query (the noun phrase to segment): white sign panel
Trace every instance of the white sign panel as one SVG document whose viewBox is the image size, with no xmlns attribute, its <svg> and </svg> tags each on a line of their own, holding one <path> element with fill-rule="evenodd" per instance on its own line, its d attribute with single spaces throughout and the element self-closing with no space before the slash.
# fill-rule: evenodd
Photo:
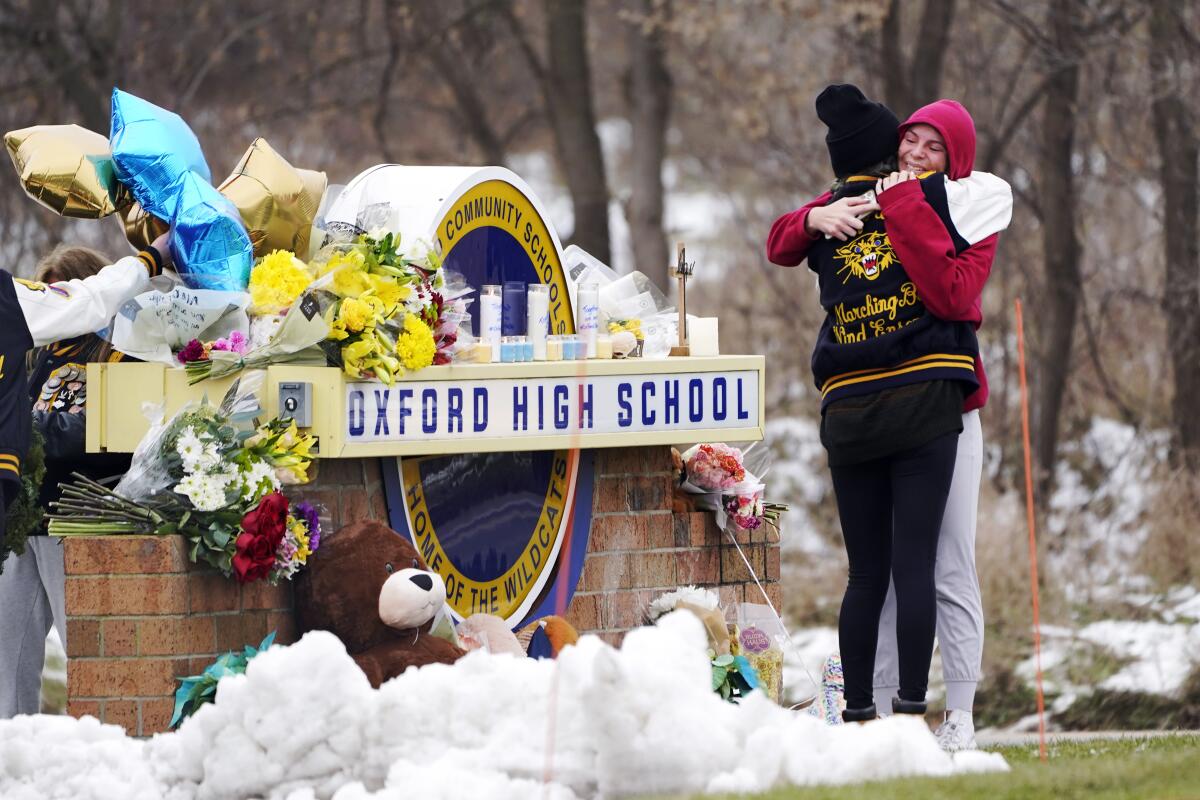
<svg viewBox="0 0 1200 800">
<path fill-rule="evenodd" d="M 759 373 L 753 369 L 721 372 L 439 381 L 403 381 L 390 388 L 376 383 L 346 384 L 346 434 L 348 443 L 425 441 L 575 434 L 606 434 L 746 428 L 759 426 Z"/>
</svg>

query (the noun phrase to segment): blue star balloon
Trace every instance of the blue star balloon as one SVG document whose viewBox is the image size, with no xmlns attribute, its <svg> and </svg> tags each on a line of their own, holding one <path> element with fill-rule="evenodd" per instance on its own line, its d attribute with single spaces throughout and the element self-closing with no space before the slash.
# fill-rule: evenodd
<svg viewBox="0 0 1200 800">
<path fill-rule="evenodd" d="M 144 209 L 161 219 L 170 220 L 175 214 L 179 188 L 177 184 L 190 172 L 198 174 L 206 182 L 211 181 L 211 174 L 197 138 L 183 119 L 176 114 L 114 87 L 112 98 L 110 145 L 118 179 L 127 186 Z"/>
<path fill-rule="evenodd" d="M 172 219 L 170 244 L 176 268 L 186 284 L 191 288 L 244 291 L 247 287 L 253 260 L 253 248 L 237 208 L 200 174 L 188 171 L 180 180 L 176 197 L 176 208 Z"/>
</svg>

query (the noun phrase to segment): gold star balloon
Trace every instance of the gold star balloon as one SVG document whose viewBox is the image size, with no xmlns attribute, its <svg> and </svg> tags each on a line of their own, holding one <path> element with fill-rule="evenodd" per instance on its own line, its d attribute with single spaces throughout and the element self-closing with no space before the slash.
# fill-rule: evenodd
<svg viewBox="0 0 1200 800">
<path fill-rule="evenodd" d="M 108 140 L 103 136 L 76 125 L 39 125 L 9 132 L 5 136 L 5 145 L 17 171 L 22 187 L 36 201 L 62 216 L 99 219 L 116 211 L 115 197 L 117 184 Z"/>
<path fill-rule="evenodd" d="M 133 197 L 131 192 L 122 184 L 118 184 L 116 199 L 117 212 L 122 221 L 126 238 L 135 249 L 144 250 L 159 236 L 168 231 L 169 224 L 146 211 Z"/>
<path fill-rule="evenodd" d="M 327 184 L 325 173 L 294 168 L 262 138 L 258 138 L 250 146 L 233 172 L 218 188 L 238 209 L 249 233 L 255 256 L 261 256 L 277 249 L 287 250 L 306 257 L 312 225 Z"/>
</svg>

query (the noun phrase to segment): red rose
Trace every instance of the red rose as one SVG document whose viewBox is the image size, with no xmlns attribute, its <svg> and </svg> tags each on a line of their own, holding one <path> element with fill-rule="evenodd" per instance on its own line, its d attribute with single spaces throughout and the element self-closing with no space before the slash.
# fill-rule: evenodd
<svg viewBox="0 0 1200 800">
<path fill-rule="evenodd" d="M 264 496 L 260 501 L 258 506 L 243 517 L 241 528 L 244 532 L 266 537 L 272 543 L 272 549 L 277 548 L 284 536 L 289 503 L 286 498 L 279 492 L 275 491 Z"/>
<path fill-rule="evenodd" d="M 243 584 L 266 578 L 274 567 L 276 548 L 267 537 L 244 532 L 238 536 L 235 543 L 236 553 L 232 560 L 232 566 L 236 579 Z"/>
<path fill-rule="evenodd" d="M 267 577 L 275 564 L 275 554 L 285 534 L 288 500 L 280 492 L 272 492 L 262 498 L 258 506 L 243 517 L 241 525 L 242 532 L 235 541 L 235 553 L 232 564 L 235 575 L 240 582 L 247 583 Z"/>
</svg>

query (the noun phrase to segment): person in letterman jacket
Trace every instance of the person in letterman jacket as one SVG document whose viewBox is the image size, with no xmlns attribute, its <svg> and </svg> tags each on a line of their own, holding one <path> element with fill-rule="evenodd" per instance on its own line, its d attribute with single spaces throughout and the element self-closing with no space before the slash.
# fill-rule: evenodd
<svg viewBox="0 0 1200 800">
<path fill-rule="evenodd" d="M 29 446 L 32 424 L 25 356 L 30 349 L 83 336 L 104 328 L 124 302 L 150 289 L 150 279 L 171 263 L 165 234 L 145 250 L 106 266 L 90 277 L 45 283 L 24 280 L 0 269 L 0 317 L 7 321 L 0 330 L 0 537 L 4 536 L 5 511 L 21 489 L 20 467 Z M 24 621 L 12 603 L 0 604 L 0 648 L 19 661 L 28 649 L 31 661 L 38 661 L 32 693 L 28 685 L 18 686 L 19 669 L 7 669 L 0 677 L 0 719 L 23 713 L 39 712 L 36 676 L 41 674 L 40 659 L 32 658 L 45 647 L 43 641 L 29 642 Z M 3 566 L 12 566 L 18 557 L 11 553 Z M 16 607 L 28 611 L 26 602 Z"/>
<path fill-rule="evenodd" d="M 859 215 L 882 209 L 890 243 L 904 265 L 928 310 L 942 319 L 970 321 L 977 329 L 982 322 L 981 294 L 992 268 L 1000 234 L 1011 221 L 1012 193 L 1007 183 L 993 175 L 973 169 L 977 133 L 968 110 L 953 100 L 938 100 L 917 110 L 899 127 L 898 169 L 919 175 L 931 170 L 939 174 L 917 182 L 894 181 L 880 200 L 884 208 L 858 194 L 835 202 L 829 192 L 777 220 L 767 243 L 770 260 L 791 267 L 806 258 L 809 248 L 825 234 L 846 241 L 858 232 Z M 954 473 L 939 536 L 935 577 L 937 592 L 937 632 L 947 689 L 946 716 L 936 733 L 939 743 L 948 751 L 975 747 L 972 706 L 981 670 L 984 624 L 981 596 L 975 563 L 975 534 L 983 451 L 979 409 L 986 403 L 988 388 L 982 362 L 976 357 L 975 369 L 981 387 L 965 398 Z M 882 611 L 874 681 L 876 707 L 886 708 L 898 689 L 895 587 L 891 585 Z"/>
<path fill-rule="evenodd" d="M 891 240 L 880 206 L 892 199 L 887 193 L 905 181 L 890 173 L 899 146 L 898 121 L 886 106 L 868 101 L 855 86 L 829 86 L 817 99 L 818 116 L 828 125 L 827 145 L 838 183 L 823 205 L 861 206 L 845 241 L 812 236 L 801 209 L 777 220 L 768 239 L 768 257 L 777 263 L 797 264 L 793 244 L 808 233 L 807 263 L 818 275 L 822 304 L 827 313 L 812 358 L 813 374 L 822 399 L 821 438 L 827 449 L 851 569 L 838 629 L 846 681 L 847 721 L 874 718 L 872 687 L 879 619 L 892 576 L 896 587 L 900 686 L 891 710 L 903 713 L 923 713 L 936 616 L 934 569 L 939 530 L 954 469 L 964 398 L 978 391 L 977 346 L 972 323 L 942 319 L 930 313 Z M 917 184 L 919 199 L 952 224 L 946 175 L 932 174 Z"/>
</svg>

